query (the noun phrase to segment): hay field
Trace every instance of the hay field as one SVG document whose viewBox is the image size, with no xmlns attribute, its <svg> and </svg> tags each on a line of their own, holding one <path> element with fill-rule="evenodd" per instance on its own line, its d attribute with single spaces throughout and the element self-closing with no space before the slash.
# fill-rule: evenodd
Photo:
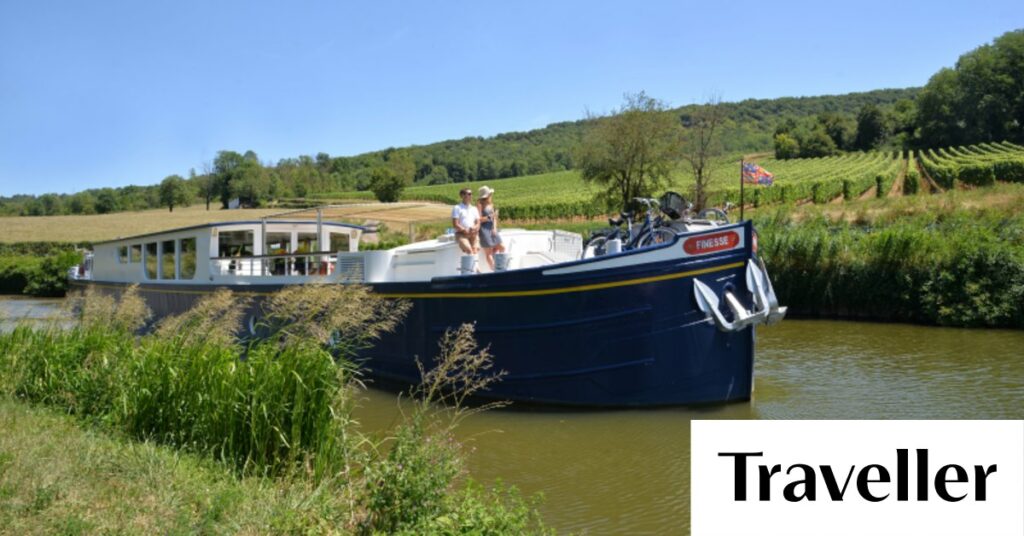
<svg viewBox="0 0 1024 536">
<path fill-rule="evenodd" d="M 206 211 L 204 205 L 195 205 L 188 207 L 176 208 L 173 213 L 163 209 L 95 215 L 20 217 L 0 217 L 0 243 L 47 241 L 67 242 L 100 241 L 213 222 L 252 220 L 284 213 L 281 208 L 231 210 L 213 209 Z M 361 224 L 367 221 L 374 221 L 399 224 L 407 224 L 411 222 L 440 220 L 449 217 L 451 208 L 445 205 L 422 203 L 405 203 L 385 204 L 364 202 L 357 205 L 325 209 L 324 220 Z M 288 216 L 289 219 L 316 218 L 315 209 Z"/>
</svg>

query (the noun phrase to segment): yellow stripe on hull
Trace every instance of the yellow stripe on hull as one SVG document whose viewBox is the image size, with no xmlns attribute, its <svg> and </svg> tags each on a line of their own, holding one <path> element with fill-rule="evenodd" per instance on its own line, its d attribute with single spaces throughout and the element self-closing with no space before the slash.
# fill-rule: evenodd
<svg viewBox="0 0 1024 536">
<path fill-rule="evenodd" d="M 382 293 L 381 297 L 404 299 L 454 298 L 495 298 L 541 296 L 590 291 L 627 286 L 639 285 L 694 276 L 743 267 L 744 261 L 714 267 L 669 274 L 602 283 L 587 284 L 560 288 L 512 291 L 468 292 Z M 158 292 L 170 294 L 205 294 L 211 292 L 203 290 L 173 289 L 169 286 L 142 288 L 143 292 Z M 92 286 L 103 288 L 122 288 L 128 284 L 117 285 L 76 281 L 71 281 L 71 285 Z M 237 295 L 248 296 L 268 295 L 273 292 L 247 291 L 235 291 Z"/>
</svg>

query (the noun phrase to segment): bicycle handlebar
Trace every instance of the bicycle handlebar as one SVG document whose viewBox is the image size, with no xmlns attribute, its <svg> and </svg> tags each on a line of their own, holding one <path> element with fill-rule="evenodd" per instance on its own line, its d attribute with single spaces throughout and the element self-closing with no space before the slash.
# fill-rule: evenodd
<svg viewBox="0 0 1024 536">
<path fill-rule="evenodd" d="M 659 201 L 655 199 L 651 198 L 642 198 L 638 197 L 633 199 L 635 201 L 640 202 L 647 206 L 648 209 L 652 209 L 655 206 L 659 206 Z"/>
</svg>

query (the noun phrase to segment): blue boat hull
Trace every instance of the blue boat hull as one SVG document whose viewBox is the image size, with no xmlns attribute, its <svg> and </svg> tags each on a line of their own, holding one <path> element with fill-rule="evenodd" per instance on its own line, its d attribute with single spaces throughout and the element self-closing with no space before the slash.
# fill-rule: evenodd
<svg viewBox="0 0 1024 536">
<path fill-rule="evenodd" d="M 447 328 L 466 322 L 475 322 L 478 343 L 493 353 L 495 369 L 505 371 L 506 376 L 483 395 L 491 398 L 543 404 L 607 407 L 673 405 L 748 400 L 752 390 L 754 346 L 754 328 L 732 333 L 720 332 L 697 307 L 693 296 L 692 277 L 683 274 L 708 269 L 703 280 L 721 286 L 742 280 L 744 264 L 733 259 L 718 259 L 695 265 L 667 265 L 644 277 L 675 276 L 661 280 L 598 289 L 536 296 L 451 297 L 449 292 L 438 298 L 412 298 L 413 307 L 402 328 L 370 349 L 363 364 L 370 376 L 410 386 L 420 379 L 413 355 L 429 364 L 437 353 L 439 340 Z M 417 294 L 411 288 L 393 289 L 381 285 L 377 290 L 394 295 Z M 634 274 L 624 281 L 640 279 Z"/>
<path fill-rule="evenodd" d="M 404 323 L 364 353 L 360 362 L 367 377 L 388 385 L 410 386 L 419 382 L 418 358 L 429 368 L 437 354 L 439 341 L 445 330 L 469 322 L 475 322 L 477 341 L 494 355 L 494 369 L 505 371 L 506 376 L 481 395 L 488 398 L 546 405 L 593 407 L 637 407 L 696 404 L 749 400 L 753 388 L 754 328 L 733 332 L 720 331 L 699 308 L 694 296 L 694 278 L 698 278 L 720 296 L 727 290 L 749 297 L 744 275 L 747 261 L 752 258 L 749 239 L 741 247 L 717 254 L 669 259 L 655 263 L 625 264 L 611 268 L 552 274 L 551 266 L 464 277 L 437 278 L 429 282 L 374 284 L 373 290 L 385 296 L 410 300 L 413 305 Z M 189 308 L 198 295 L 214 289 L 195 285 L 193 294 L 178 286 L 171 294 L 159 285 L 141 285 L 143 295 L 159 317 Z M 280 286 L 250 284 L 243 289 L 250 293 L 271 292 Z M 748 221 L 733 228 L 749 237 L 752 230 Z M 678 241 L 658 247 L 679 248 Z M 584 266 L 594 260 L 571 263 Z"/>
</svg>

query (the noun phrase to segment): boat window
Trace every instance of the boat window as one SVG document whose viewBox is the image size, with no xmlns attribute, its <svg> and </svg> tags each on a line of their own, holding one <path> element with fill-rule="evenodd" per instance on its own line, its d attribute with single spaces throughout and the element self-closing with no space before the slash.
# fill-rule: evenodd
<svg viewBox="0 0 1024 536">
<path fill-rule="evenodd" d="M 254 231 L 225 231 L 218 234 L 218 257 L 249 257 L 253 255 Z"/>
<path fill-rule="evenodd" d="M 285 254 L 291 251 L 291 232 L 267 232 L 266 254 L 275 255 Z"/>
<path fill-rule="evenodd" d="M 350 251 L 350 235 L 346 233 L 330 232 L 330 246 L 329 251 L 333 253 L 340 252 L 346 252 Z"/>
<path fill-rule="evenodd" d="M 180 279 L 193 279 L 195 275 L 196 265 L 196 238 L 186 238 L 180 240 Z"/>
<path fill-rule="evenodd" d="M 161 262 L 160 279 L 175 279 L 175 240 L 170 240 L 161 242 Z"/>
<path fill-rule="evenodd" d="M 130 263 L 140 263 L 142 260 L 142 244 L 135 244 L 130 246 Z"/>
<path fill-rule="evenodd" d="M 318 251 L 318 242 L 316 233 L 306 233 L 300 232 L 297 236 L 297 245 L 295 251 L 297 253 L 305 253 Z"/>
<path fill-rule="evenodd" d="M 124 264 L 129 262 L 128 253 L 128 246 L 120 246 L 118 249 L 118 257 L 120 263 Z"/>
<path fill-rule="evenodd" d="M 145 257 L 144 261 L 145 269 L 145 274 L 148 279 L 157 279 L 157 243 L 147 243 L 145 246 Z"/>
</svg>

